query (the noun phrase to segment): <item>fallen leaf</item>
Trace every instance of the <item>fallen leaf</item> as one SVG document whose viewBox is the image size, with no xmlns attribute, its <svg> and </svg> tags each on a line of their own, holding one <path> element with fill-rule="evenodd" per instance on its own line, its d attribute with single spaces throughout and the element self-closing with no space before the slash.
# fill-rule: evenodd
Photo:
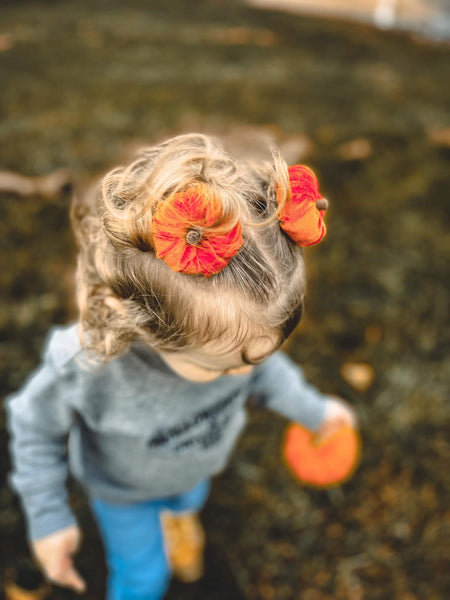
<svg viewBox="0 0 450 600">
<path fill-rule="evenodd" d="M 10 35 L 8 34 L 0 34 L 0 52 L 3 52 L 8 50 L 12 48 L 14 44 L 12 39 Z"/>
<path fill-rule="evenodd" d="M 365 330 L 364 336 L 366 341 L 371 345 L 375 345 L 380 342 L 380 341 L 382 337 L 382 328 L 377 325 L 369 325 Z"/>
<path fill-rule="evenodd" d="M 338 150 L 338 154 L 340 158 L 347 161 L 356 160 L 362 160 L 366 159 L 372 155 L 373 151 L 372 145 L 368 139 L 364 138 L 357 138 L 339 146 Z"/>
<path fill-rule="evenodd" d="M 365 391 L 370 387 L 373 382 L 375 375 L 373 367 L 366 363 L 352 363 L 345 363 L 341 366 L 340 373 L 343 379 L 355 389 L 359 391 Z"/>
<path fill-rule="evenodd" d="M 439 128 L 435 127 L 428 130 L 427 133 L 428 139 L 434 144 L 438 146 L 446 147 L 450 147 L 450 127 L 443 128 Z"/>
</svg>

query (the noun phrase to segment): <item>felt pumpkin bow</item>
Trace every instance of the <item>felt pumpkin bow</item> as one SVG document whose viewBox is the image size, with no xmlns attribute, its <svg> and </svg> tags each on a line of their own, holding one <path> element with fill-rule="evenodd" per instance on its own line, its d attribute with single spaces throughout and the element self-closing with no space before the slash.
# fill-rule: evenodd
<svg viewBox="0 0 450 600">
<path fill-rule="evenodd" d="M 184 192 L 177 193 L 159 203 L 152 224 L 153 243 L 157 257 L 164 260 L 175 272 L 181 272 L 185 274 L 203 274 L 206 278 L 222 270 L 237 252 L 243 243 L 240 223 L 225 231 L 212 233 L 207 229 L 214 226 L 222 218 L 222 205 L 217 195 L 211 194 L 205 184 L 198 184 Z"/>
<path fill-rule="evenodd" d="M 223 207 L 219 196 L 215 194 L 204 183 L 198 183 L 185 191 L 176 193 L 158 203 L 157 208 L 152 220 L 152 230 L 153 246 L 157 257 L 165 261 L 173 271 L 191 275 L 203 275 L 207 278 L 221 271 L 238 252 L 243 243 L 241 223 L 232 223 L 228 228 L 223 224 L 214 232 L 214 227 L 222 221 Z M 318 183 L 314 174 L 309 168 L 302 165 L 296 165 L 288 168 L 290 187 L 290 193 L 280 211 L 279 218 L 281 227 L 297 245 L 306 246 L 316 244 L 322 240 L 326 231 L 323 217 L 328 204 L 318 191 Z"/>
<path fill-rule="evenodd" d="M 317 179 L 313 171 L 303 165 L 296 165 L 288 167 L 291 193 L 282 207 L 279 217 L 281 227 L 298 246 L 310 246 L 318 243 L 325 237 L 326 229 L 323 219 L 328 203 L 319 192 Z"/>
</svg>

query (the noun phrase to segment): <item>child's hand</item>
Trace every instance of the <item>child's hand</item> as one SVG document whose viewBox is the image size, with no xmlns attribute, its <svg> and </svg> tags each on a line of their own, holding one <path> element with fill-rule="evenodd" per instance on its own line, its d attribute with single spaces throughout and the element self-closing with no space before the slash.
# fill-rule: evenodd
<svg viewBox="0 0 450 600">
<path fill-rule="evenodd" d="M 86 588 L 86 584 L 74 567 L 71 555 L 75 553 L 79 546 L 81 536 L 79 528 L 74 525 L 61 530 L 32 542 L 31 548 L 40 565 L 50 581 L 62 586 L 70 587 L 81 594 Z"/>
<path fill-rule="evenodd" d="M 320 427 L 317 433 L 317 441 L 324 441 L 343 427 L 349 427 L 356 428 L 358 420 L 355 411 L 344 401 L 337 397 L 329 397 L 326 401 L 324 418 Z"/>
</svg>

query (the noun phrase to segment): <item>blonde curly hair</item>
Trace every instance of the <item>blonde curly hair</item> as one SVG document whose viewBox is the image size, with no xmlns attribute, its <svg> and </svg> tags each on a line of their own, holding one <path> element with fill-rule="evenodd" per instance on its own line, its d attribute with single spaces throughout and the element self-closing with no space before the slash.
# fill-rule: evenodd
<svg viewBox="0 0 450 600">
<path fill-rule="evenodd" d="M 174 352 L 199 347 L 214 340 L 232 349 L 239 348 L 244 362 L 255 364 L 266 358 L 252 356 L 252 342 L 261 338 L 270 338 L 273 350 L 286 339 L 301 318 L 305 293 L 305 271 L 301 248 L 295 245 L 281 229 L 277 217 L 290 192 L 287 167 L 278 150 L 272 149 L 273 160 L 256 163 L 239 161 L 228 154 L 216 138 L 199 134 L 189 134 L 172 138 L 159 145 L 143 148 L 131 164 L 113 169 L 88 193 L 74 197 L 71 212 L 72 225 L 79 248 L 76 283 L 80 320 L 80 338 L 82 345 L 103 363 L 126 351 L 133 340 L 139 340 L 158 351 Z M 227 222 L 241 223 L 244 244 L 223 270 L 208 278 L 177 273 L 155 255 L 152 244 L 151 223 L 158 203 L 178 191 L 182 191 L 199 182 L 207 186 L 220 196 Z"/>
</svg>

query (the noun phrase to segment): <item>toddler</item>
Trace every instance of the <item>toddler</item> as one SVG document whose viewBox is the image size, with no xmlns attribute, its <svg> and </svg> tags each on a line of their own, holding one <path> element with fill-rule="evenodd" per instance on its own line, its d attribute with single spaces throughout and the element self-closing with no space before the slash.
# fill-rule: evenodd
<svg viewBox="0 0 450 600">
<path fill-rule="evenodd" d="M 314 175 L 305 167 L 288 168 L 276 149 L 271 162 L 239 162 L 223 150 L 217 139 L 191 133 L 142 150 L 129 166 L 112 169 L 90 193 L 74 198 L 71 217 L 79 248 L 77 275 L 78 323 L 50 330 L 40 366 L 19 391 L 6 400 L 13 468 L 9 481 L 19 495 L 24 510 L 31 549 L 48 579 L 82 592 L 86 585 L 71 561 L 81 535 L 68 503 L 65 482 L 69 471 L 85 488 L 104 543 L 108 570 L 107 600 L 160 600 L 164 595 L 173 569 L 186 581 L 200 576 L 199 563 L 183 564 L 183 558 L 177 557 L 177 544 L 201 548 L 202 533 L 195 515 L 207 498 L 210 478 L 222 471 L 245 422 L 245 403 L 248 398 L 326 437 L 342 426 L 356 423 L 352 410 L 337 399 L 324 396 L 305 382 L 301 369 L 278 350 L 301 319 L 305 293 L 305 270 L 301 247 L 320 241 L 326 231 L 322 220 L 327 203 L 318 192 Z M 300 193 L 310 204 L 295 203 Z"/>
</svg>

